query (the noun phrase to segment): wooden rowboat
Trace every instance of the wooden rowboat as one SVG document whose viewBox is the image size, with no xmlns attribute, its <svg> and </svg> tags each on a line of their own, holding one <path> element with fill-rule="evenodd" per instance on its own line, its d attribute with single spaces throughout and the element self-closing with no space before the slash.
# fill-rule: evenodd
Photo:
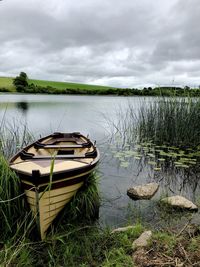
<svg viewBox="0 0 200 267">
<path fill-rule="evenodd" d="M 10 161 L 10 166 L 13 171 L 15 171 L 20 178 L 21 182 L 26 194 L 27 200 L 33 213 L 36 218 L 40 231 L 41 239 L 44 239 L 47 229 L 58 214 L 71 199 L 82 185 L 87 177 L 94 169 L 99 160 L 99 151 L 89 139 L 79 133 L 54 133 L 54 134 L 44 137 L 26 147 L 14 156 Z"/>
</svg>

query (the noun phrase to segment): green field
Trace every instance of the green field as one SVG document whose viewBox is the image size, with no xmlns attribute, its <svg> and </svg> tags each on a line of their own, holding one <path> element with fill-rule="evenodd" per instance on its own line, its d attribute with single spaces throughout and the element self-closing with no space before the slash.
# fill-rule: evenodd
<svg viewBox="0 0 200 267">
<path fill-rule="evenodd" d="M 29 84 L 33 83 L 33 84 L 44 87 L 50 86 L 57 89 L 81 89 L 94 90 L 92 89 L 101 90 L 111 88 L 113 87 L 94 85 L 85 84 L 77 83 L 61 82 L 51 81 L 39 80 L 29 79 Z"/>
<path fill-rule="evenodd" d="M 13 91 L 11 92 L 15 91 L 15 88 L 13 84 L 13 78 L 9 77 L 0 77 L 0 88 L 2 89 L 4 88 L 8 90 L 9 91 Z"/>
<path fill-rule="evenodd" d="M 71 89 L 90 90 L 105 90 L 113 87 L 102 86 L 98 85 L 93 85 L 77 83 L 62 82 L 52 81 L 39 80 L 29 79 L 29 84 L 32 84 L 43 87 L 47 87 L 49 86 L 53 88 L 62 90 L 67 89 Z M 9 77 L 0 77 L 0 89 L 3 88 L 7 89 L 7 91 L 15 91 L 15 87 L 13 85 L 13 78 Z"/>
</svg>

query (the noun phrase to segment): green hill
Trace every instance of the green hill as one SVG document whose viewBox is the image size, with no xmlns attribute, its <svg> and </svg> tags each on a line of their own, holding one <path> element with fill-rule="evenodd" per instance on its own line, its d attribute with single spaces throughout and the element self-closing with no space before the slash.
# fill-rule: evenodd
<svg viewBox="0 0 200 267">
<path fill-rule="evenodd" d="M 45 87 L 49 86 L 58 89 L 62 89 L 62 90 L 67 88 L 68 89 L 82 89 L 93 90 L 93 89 L 97 90 L 101 90 L 105 89 L 105 90 L 109 88 L 114 88 L 112 87 L 96 85 L 93 85 L 77 83 L 61 82 L 51 81 L 39 80 L 29 79 L 29 84 L 34 83 L 32 84 L 40 86 Z"/>
<path fill-rule="evenodd" d="M 0 87 L 1 91 L 5 89 L 5 91 L 9 91 L 14 92 L 15 90 L 15 88 L 13 84 L 13 78 L 9 77 L 0 77 Z"/>
<path fill-rule="evenodd" d="M 53 81 L 39 80 L 29 79 L 29 84 L 33 84 L 37 86 L 46 87 L 51 87 L 59 90 L 70 89 L 90 90 L 106 90 L 110 88 L 115 89 L 112 87 L 96 85 L 93 85 L 77 83 L 61 82 Z M 11 77 L 0 77 L 0 89 L 2 92 L 4 88 L 7 91 L 13 92 L 15 91 L 15 87 L 13 85 L 13 78 Z"/>
</svg>

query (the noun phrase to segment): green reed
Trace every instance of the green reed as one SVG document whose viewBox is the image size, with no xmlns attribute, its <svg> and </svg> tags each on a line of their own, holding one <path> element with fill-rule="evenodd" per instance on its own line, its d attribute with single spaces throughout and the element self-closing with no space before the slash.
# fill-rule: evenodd
<svg viewBox="0 0 200 267">
<path fill-rule="evenodd" d="M 162 144 L 166 143 L 171 145 L 184 147 L 191 146 L 195 147 L 200 144 L 200 98 L 179 98 L 171 97 L 169 98 L 164 98 L 153 101 L 147 104 L 140 107 L 138 116 L 137 127 L 137 131 L 140 142 L 144 141 L 149 140 L 157 144 Z"/>
<path fill-rule="evenodd" d="M 21 187 L 19 179 L 14 172 L 10 170 L 8 163 L 4 157 L 0 154 L 0 230 L 1 228 L 0 236 L 0 240 L 3 240 L 13 236 L 18 232 L 24 231 L 24 226 L 26 229 L 30 222 L 31 218 Z"/>
<path fill-rule="evenodd" d="M 33 136 L 29 131 L 26 124 L 22 124 L 20 121 L 14 120 L 10 122 L 7 121 L 5 117 L 4 116 L 2 120 L 0 123 L 0 153 L 2 154 L 8 159 L 12 156 L 18 151 L 33 141 Z"/>
<path fill-rule="evenodd" d="M 173 146 L 188 147 L 186 146 L 197 147 L 200 143 L 200 98 L 197 98 L 159 97 L 157 98 L 144 98 L 139 104 L 138 109 L 129 102 L 127 110 L 123 110 L 119 107 L 117 114 L 117 121 L 113 121 L 106 117 L 107 122 L 112 130 L 111 131 L 115 139 L 118 138 L 122 144 L 126 144 L 147 142 L 151 141 L 153 143 L 161 145 L 166 144 Z"/>
</svg>

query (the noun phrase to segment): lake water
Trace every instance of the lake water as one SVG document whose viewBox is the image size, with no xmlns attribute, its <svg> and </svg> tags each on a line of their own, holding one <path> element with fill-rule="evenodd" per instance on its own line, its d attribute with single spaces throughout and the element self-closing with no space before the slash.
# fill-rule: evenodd
<svg viewBox="0 0 200 267">
<path fill-rule="evenodd" d="M 101 160 L 99 166 L 100 177 L 99 186 L 102 198 L 102 205 L 100 209 L 100 222 L 115 227 L 140 220 L 144 223 L 154 224 L 155 227 L 160 227 L 161 223 L 166 223 L 166 213 L 163 219 L 163 212 L 157 203 L 161 196 L 180 194 L 196 202 L 200 201 L 200 190 L 197 177 L 192 178 L 184 176 L 180 173 L 171 173 L 170 170 L 165 173 L 156 172 L 152 167 L 146 164 L 133 158 L 127 168 L 121 167 L 118 160 L 114 157 L 114 153 L 110 144 L 110 140 L 112 129 L 109 122 L 118 121 L 119 117 L 118 111 L 124 112 L 131 104 L 137 114 L 138 108 L 143 101 L 147 102 L 153 99 L 149 97 L 145 98 L 137 97 L 101 96 L 49 95 L 2 94 L 0 96 L 0 121 L 4 120 L 11 125 L 13 124 L 22 126 L 27 125 L 29 130 L 36 138 L 56 131 L 67 132 L 80 132 L 89 136 L 92 141 L 96 140 L 101 153 Z M 149 201 L 134 201 L 129 198 L 126 193 L 127 189 L 132 186 L 153 181 L 157 181 L 160 185 L 160 189 L 154 198 Z M 199 212 L 192 216 L 194 221 L 199 221 Z"/>
</svg>

